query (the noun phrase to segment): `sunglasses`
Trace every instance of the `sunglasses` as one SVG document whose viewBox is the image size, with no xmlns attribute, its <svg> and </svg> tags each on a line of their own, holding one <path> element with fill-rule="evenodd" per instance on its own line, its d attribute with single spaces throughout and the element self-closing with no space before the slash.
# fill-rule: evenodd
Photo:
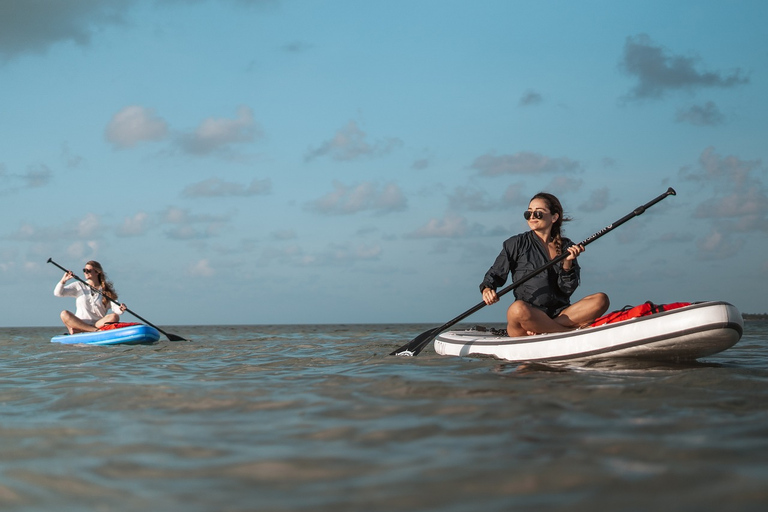
<svg viewBox="0 0 768 512">
<path fill-rule="evenodd" d="M 538 210 L 532 211 L 528 210 L 523 213 L 525 220 L 529 220 L 532 216 L 536 219 L 541 219 L 545 216 L 544 215 L 545 212 Z"/>
<path fill-rule="evenodd" d="M 83 273 L 91 273 L 95 272 L 95 269 L 88 269 L 84 268 L 82 269 Z"/>
</svg>

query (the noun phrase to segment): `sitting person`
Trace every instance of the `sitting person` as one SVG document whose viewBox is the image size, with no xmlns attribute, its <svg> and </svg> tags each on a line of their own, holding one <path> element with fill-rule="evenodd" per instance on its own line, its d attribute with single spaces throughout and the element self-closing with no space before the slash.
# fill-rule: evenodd
<svg viewBox="0 0 768 512">
<path fill-rule="evenodd" d="M 88 261 L 83 268 L 83 272 L 90 287 L 78 281 L 70 284 L 65 284 L 74 277 L 72 271 L 67 271 L 54 288 L 54 295 L 58 297 L 76 297 L 76 312 L 62 311 L 60 317 L 71 335 L 80 332 L 93 332 L 107 324 L 119 322 L 119 316 L 127 309 L 125 304 L 117 304 L 117 295 L 112 284 L 106 277 L 101 265 L 95 261 Z M 112 313 L 108 313 L 110 303 L 112 303 Z"/>
<path fill-rule="evenodd" d="M 524 215 L 531 230 L 507 239 L 493 265 L 485 275 L 480 287 L 484 302 L 489 305 L 499 301 L 496 290 L 505 283 L 511 271 L 513 283 L 567 251 L 570 255 L 560 263 L 533 277 L 514 290 L 515 300 L 507 309 L 507 333 L 510 338 L 540 333 L 563 332 L 587 325 L 606 312 L 609 306 L 609 299 L 605 293 L 597 293 L 587 296 L 571 305 L 570 298 L 580 283 L 580 269 L 576 258 L 585 250 L 560 234 L 562 223 L 571 219 L 565 217 L 559 200 L 553 194 L 539 193 L 532 198 Z"/>
</svg>

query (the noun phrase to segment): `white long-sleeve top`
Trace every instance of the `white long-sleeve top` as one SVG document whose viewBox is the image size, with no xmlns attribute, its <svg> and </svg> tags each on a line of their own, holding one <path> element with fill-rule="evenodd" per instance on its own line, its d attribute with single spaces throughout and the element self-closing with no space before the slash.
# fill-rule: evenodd
<svg viewBox="0 0 768 512">
<path fill-rule="evenodd" d="M 102 294 L 95 292 L 89 287 L 81 282 L 75 281 L 75 282 L 65 285 L 60 282 L 56 283 L 53 294 L 58 297 L 76 297 L 76 309 L 75 316 L 89 323 L 93 323 L 106 316 L 108 309 L 102 304 Z M 120 316 L 123 312 L 118 304 L 112 301 L 112 311 Z"/>
</svg>

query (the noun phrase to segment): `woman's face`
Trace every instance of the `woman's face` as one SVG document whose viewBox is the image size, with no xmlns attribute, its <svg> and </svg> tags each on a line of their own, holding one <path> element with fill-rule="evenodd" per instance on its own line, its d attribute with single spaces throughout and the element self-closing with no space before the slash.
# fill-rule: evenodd
<svg viewBox="0 0 768 512">
<path fill-rule="evenodd" d="M 98 270 L 94 266 L 90 264 L 86 264 L 83 269 L 83 272 L 86 279 L 90 279 L 94 281 L 98 281 Z"/>
<path fill-rule="evenodd" d="M 545 229 L 553 224 L 559 217 L 557 213 L 552 213 L 546 201 L 539 198 L 535 198 L 529 203 L 528 212 L 541 212 L 541 219 L 537 219 L 535 215 L 531 215 L 527 222 L 531 229 Z"/>
</svg>

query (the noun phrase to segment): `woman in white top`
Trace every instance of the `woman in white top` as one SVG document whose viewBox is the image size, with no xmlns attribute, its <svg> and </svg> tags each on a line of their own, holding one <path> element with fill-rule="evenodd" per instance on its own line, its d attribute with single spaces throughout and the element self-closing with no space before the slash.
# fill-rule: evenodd
<svg viewBox="0 0 768 512">
<path fill-rule="evenodd" d="M 87 282 L 92 288 L 78 281 L 67 285 L 66 283 L 73 278 L 73 273 L 68 270 L 54 288 L 54 295 L 58 297 L 76 297 L 76 310 L 74 314 L 66 310 L 62 311 L 60 316 L 70 334 L 81 332 L 92 332 L 109 323 L 119 322 L 119 317 L 126 309 L 126 305 L 116 303 L 117 295 L 112 284 L 107 278 L 100 264 L 95 261 L 88 261 L 82 269 Z M 112 308 L 112 313 L 108 313 L 110 303 Z"/>
</svg>

